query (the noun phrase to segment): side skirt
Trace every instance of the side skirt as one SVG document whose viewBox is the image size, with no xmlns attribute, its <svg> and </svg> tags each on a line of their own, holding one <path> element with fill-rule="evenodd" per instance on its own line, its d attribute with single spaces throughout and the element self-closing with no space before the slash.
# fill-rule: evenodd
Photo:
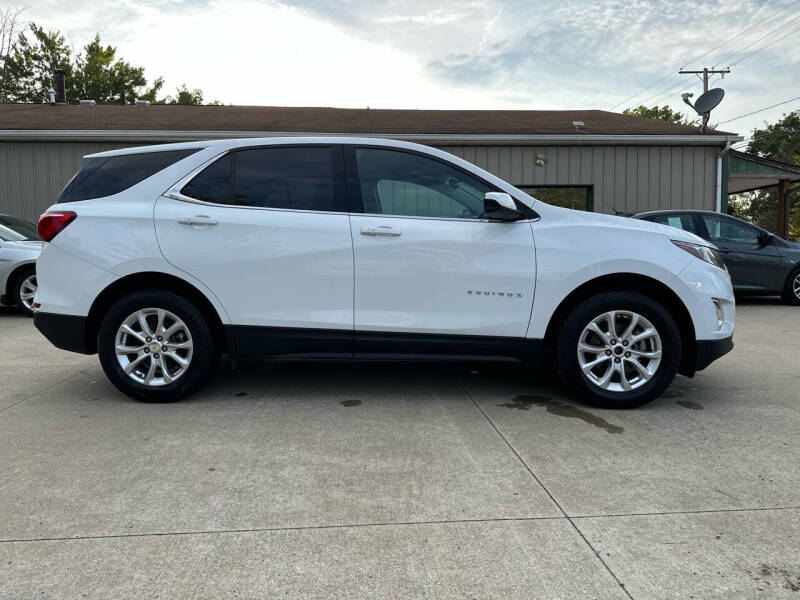
<svg viewBox="0 0 800 600">
<path fill-rule="evenodd" d="M 232 325 L 226 327 L 229 353 L 238 356 L 269 356 L 323 358 L 375 358 L 441 360 L 484 360 L 537 362 L 541 356 L 542 340 L 492 336 L 383 332 L 301 328 L 267 327 Z"/>
</svg>

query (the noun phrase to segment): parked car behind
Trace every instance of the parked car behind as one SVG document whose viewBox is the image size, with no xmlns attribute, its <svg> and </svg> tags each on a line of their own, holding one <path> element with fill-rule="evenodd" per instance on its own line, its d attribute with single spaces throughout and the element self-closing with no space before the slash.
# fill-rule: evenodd
<svg viewBox="0 0 800 600">
<path fill-rule="evenodd" d="M 742 295 L 780 295 L 787 304 L 800 305 L 800 244 L 779 238 L 770 232 L 738 218 L 710 211 L 667 210 L 638 213 L 634 218 L 667 225 L 693 233 L 717 246 L 730 273 L 735 292 Z"/>
<path fill-rule="evenodd" d="M 14 305 L 23 314 L 32 315 L 32 308 L 37 286 L 36 268 L 35 263 L 40 254 L 43 245 L 37 234 L 37 227 L 33 224 L 12 216 L 0 214 L 0 305 Z"/>
<path fill-rule="evenodd" d="M 38 223 L 46 245 L 38 264 L 39 282 L 35 326 L 59 348 L 98 354 L 105 373 L 123 392 L 146 401 L 170 401 L 196 388 L 212 373 L 221 353 L 303 357 L 380 357 L 436 359 L 551 360 L 564 380 L 590 403 L 627 409 L 657 397 L 679 372 L 692 375 L 732 348 L 735 308 L 730 279 L 716 250 L 698 237 L 665 226 L 548 206 L 476 166 L 440 150 L 404 142 L 343 137 L 301 137 L 197 142 L 121 150 L 87 156 L 81 169 Z"/>
</svg>

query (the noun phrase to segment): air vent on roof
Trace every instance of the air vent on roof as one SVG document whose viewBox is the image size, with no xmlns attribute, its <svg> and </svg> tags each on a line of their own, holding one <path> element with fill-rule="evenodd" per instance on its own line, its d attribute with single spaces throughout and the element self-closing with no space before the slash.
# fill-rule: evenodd
<svg viewBox="0 0 800 600">
<path fill-rule="evenodd" d="M 92 106 L 96 105 L 96 101 L 92 99 L 81 99 L 80 101 L 80 105 L 83 106 Z"/>
<path fill-rule="evenodd" d="M 146 107 L 150 105 L 150 102 L 145 100 L 141 100 L 137 99 L 135 102 L 135 106 L 140 107 Z"/>
<path fill-rule="evenodd" d="M 576 131 L 580 133 L 585 127 L 585 123 L 582 121 L 575 120 L 577 121 L 572 121 L 572 125 L 575 127 Z"/>
</svg>

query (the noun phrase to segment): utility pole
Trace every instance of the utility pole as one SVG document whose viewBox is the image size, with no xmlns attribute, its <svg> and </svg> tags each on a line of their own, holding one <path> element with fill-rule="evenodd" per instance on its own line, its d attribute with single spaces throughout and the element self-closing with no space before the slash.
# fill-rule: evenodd
<svg viewBox="0 0 800 600">
<path fill-rule="evenodd" d="M 724 75 L 730 73 L 730 68 L 719 70 L 705 68 L 701 70 L 680 70 L 678 74 L 695 74 L 703 80 L 703 93 L 708 92 L 709 79 L 709 75 L 714 74 L 721 74 L 724 78 Z M 709 118 L 709 114 L 703 114 L 703 124 L 702 131 L 705 131 Z"/>
</svg>

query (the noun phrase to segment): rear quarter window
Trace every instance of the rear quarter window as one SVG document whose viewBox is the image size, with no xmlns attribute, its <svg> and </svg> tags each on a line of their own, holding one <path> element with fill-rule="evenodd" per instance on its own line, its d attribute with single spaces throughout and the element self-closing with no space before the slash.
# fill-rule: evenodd
<svg viewBox="0 0 800 600">
<path fill-rule="evenodd" d="M 127 189 L 184 158 L 201 150 L 201 147 L 183 150 L 160 151 L 103 157 L 86 158 L 78 172 L 62 191 L 57 200 L 58 203 L 78 201 L 109 196 L 119 193 Z"/>
</svg>

